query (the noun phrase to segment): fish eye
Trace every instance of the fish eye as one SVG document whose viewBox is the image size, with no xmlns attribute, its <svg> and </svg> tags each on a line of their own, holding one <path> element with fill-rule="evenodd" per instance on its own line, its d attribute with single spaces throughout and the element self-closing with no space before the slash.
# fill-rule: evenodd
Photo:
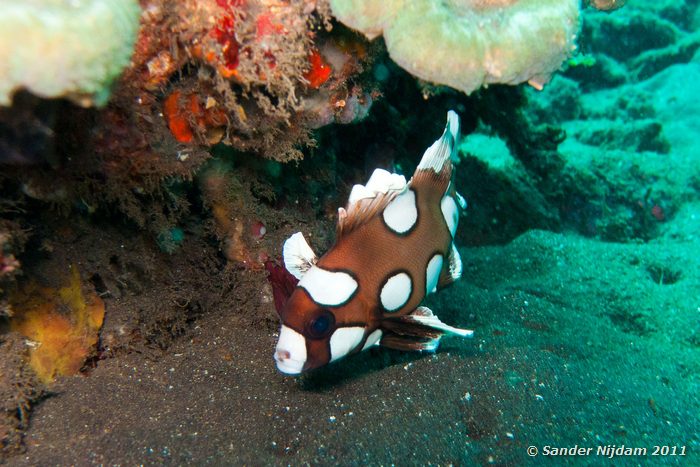
<svg viewBox="0 0 700 467">
<path fill-rule="evenodd" d="M 323 310 L 320 314 L 315 317 L 308 323 L 307 328 L 310 337 L 319 339 L 327 336 L 332 329 L 335 323 L 335 317 L 329 310 Z"/>
</svg>

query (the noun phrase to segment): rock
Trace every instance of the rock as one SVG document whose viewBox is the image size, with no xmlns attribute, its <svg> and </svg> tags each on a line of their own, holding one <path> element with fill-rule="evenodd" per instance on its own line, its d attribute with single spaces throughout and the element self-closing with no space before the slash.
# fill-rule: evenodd
<svg viewBox="0 0 700 467">
<path fill-rule="evenodd" d="M 660 121 L 648 119 L 630 121 L 616 120 L 590 120 L 570 122 L 564 125 L 568 134 L 582 143 L 608 150 L 617 149 L 636 152 L 651 151 L 661 154 L 667 154 L 670 150 L 670 145 L 668 141 L 663 135 L 662 131 L 663 127 Z"/>
<path fill-rule="evenodd" d="M 494 242 L 504 243 L 533 228 L 557 229 L 559 224 L 557 209 L 550 204 L 537 185 L 537 181 L 519 160 L 515 158 L 501 138 L 480 133 L 466 136 L 459 148 L 463 159 L 457 171 L 458 185 L 468 188 L 462 193 L 466 198 L 469 205 L 465 219 L 461 220 L 458 235 L 463 237 L 460 243 L 475 245 Z"/>
<path fill-rule="evenodd" d="M 596 51 L 622 62 L 632 60 L 644 52 L 651 50 L 664 48 L 672 45 L 678 39 L 680 31 L 674 24 L 653 14 L 629 8 L 624 8 L 610 14 L 597 12 L 587 15 L 582 32 L 581 43 Z"/>
<path fill-rule="evenodd" d="M 666 68 L 677 63 L 686 63 L 692 60 L 695 54 L 700 47 L 700 33 L 695 33 L 684 38 L 678 42 L 662 49 L 651 50 L 643 53 L 631 61 L 630 66 L 634 79 L 641 81 L 646 79 Z"/>
<path fill-rule="evenodd" d="M 664 132 L 671 143 L 673 150 L 689 162 L 700 153 L 700 144 L 697 139 L 700 132 L 700 107 L 697 102 L 697 97 L 700 93 L 700 62 L 693 62 L 682 65 L 674 65 L 664 70 L 642 84 L 640 88 L 648 93 L 658 119 L 664 122 Z"/>
<path fill-rule="evenodd" d="M 582 108 L 580 103 L 581 93 L 579 83 L 571 79 L 559 75 L 554 77 L 550 86 L 545 87 L 543 91 L 537 91 L 533 89 L 527 89 L 528 100 L 530 104 L 528 110 L 532 117 L 539 123 L 552 123 L 570 120 L 575 120 L 579 118 L 582 112 Z"/>
<path fill-rule="evenodd" d="M 615 87 L 624 84 L 628 79 L 629 72 L 626 66 L 603 54 L 595 53 L 591 56 L 592 60 L 587 63 L 576 66 L 571 66 L 564 72 L 564 76 L 576 80 L 579 84 L 582 91 L 589 91 Z"/>
<path fill-rule="evenodd" d="M 693 26 L 694 16 L 698 6 L 698 2 L 693 0 L 689 1 L 667 0 L 636 0 L 633 2 L 628 2 L 628 8 L 633 8 L 650 13 L 673 23 L 680 28 L 686 31 L 694 31 L 699 28 Z"/>
</svg>

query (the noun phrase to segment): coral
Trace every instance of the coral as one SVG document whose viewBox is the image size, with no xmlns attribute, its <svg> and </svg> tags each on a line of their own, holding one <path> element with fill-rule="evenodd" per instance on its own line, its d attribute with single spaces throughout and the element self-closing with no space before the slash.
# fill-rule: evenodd
<svg viewBox="0 0 700 467">
<path fill-rule="evenodd" d="M 317 89 L 329 79 L 332 69 L 324 60 L 318 51 L 314 50 L 309 57 L 309 61 L 311 66 L 309 70 L 304 74 L 304 78 L 309 82 L 309 86 L 315 89 Z"/>
<path fill-rule="evenodd" d="M 3 231 L 0 223 L 0 280 L 15 273 L 20 269 L 20 264 L 11 251 L 10 242 L 11 238 L 9 234 Z"/>
<path fill-rule="evenodd" d="M 609 11 L 614 10 L 620 8 L 626 4 L 626 0 L 585 0 L 585 3 L 596 9 L 604 11 Z"/>
<path fill-rule="evenodd" d="M 0 398 L 0 462 L 4 462 L 4 455 L 20 452 L 23 432 L 29 425 L 29 412 L 33 403 L 42 395 L 43 391 L 39 382 L 31 370 L 26 366 L 27 348 L 22 337 L 16 333 L 1 333 L 0 338 Z"/>
<path fill-rule="evenodd" d="M 16 278 L 21 275 L 21 264 L 17 257 L 23 252 L 28 236 L 27 231 L 23 230 L 17 221 L 6 218 L 24 212 L 20 207 L 7 200 L 0 200 L 0 318 L 5 318 L 12 315 L 12 309 L 8 301 L 8 291 L 15 287 Z"/>
<path fill-rule="evenodd" d="M 373 98 L 377 96 L 373 93 L 363 92 L 361 88 L 353 88 L 348 91 L 340 93 L 334 92 L 320 93 L 316 96 L 304 100 L 303 107 L 309 127 L 316 129 L 332 123 L 350 124 L 363 120 L 367 115 L 373 102 Z"/>
<path fill-rule="evenodd" d="M 365 0 L 330 0 L 332 11 L 341 22 L 364 33 L 370 39 L 383 34 L 389 54 L 396 63 L 417 77 L 431 82 L 448 85 L 469 94 L 482 86 L 494 83 L 516 84 L 526 82 L 540 89 L 573 50 L 579 22 L 579 0 L 457 0 L 449 2 L 430 0 L 392 0 L 380 2 Z"/>
<path fill-rule="evenodd" d="M 204 197 L 212 213 L 215 225 L 214 230 L 217 236 L 221 240 L 223 253 L 227 260 L 235 264 L 239 264 L 251 269 L 262 269 L 264 263 L 268 258 L 267 252 L 256 244 L 266 235 L 266 228 L 256 217 L 248 185 L 239 181 L 229 166 L 218 161 L 209 165 L 199 176 L 200 182 Z"/>
<path fill-rule="evenodd" d="M 288 2 L 224 0 L 169 2 L 154 0 L 144 3 L 144 20 L 137 44 L 132 66 L 126 70 L 118 97 L 125 114 L 148 114 L 148 122 L 140 126 L 148 136 L 157 131 L 163 117 L 175 144 L 184 144 L 191 148 L 208 146 L 220 142 L 238 149 L 280 161 L 299 160 L 302 155 L 298 148 L 312 144 L 307 101 L 328 100 L 330 92 L 337 97 L 327 103 L 328 108 L 346 98 L 355 87 L 364 87 L 356 77 L 366 70 L 362 64 L 372 59 L 365 53 L 353 58 L 354 50 L 343 51 L 341 41 L 346 41 L 342 34 L 328 35 L 322 27 L 329 22 L 324 2 L 297 0 Z M 137 109 L 128 110 L 137 102 Z"/>
<path fill-rule="evenodd" d="M 310 57 L 311 67 L 304 77 L 309 81 L 309 86 L 317 91 L 305 94 L 301 102 L 301 109 L 305 122 L 310 128 L 315 129 L 334 123 L 347 124 L 359 122 L 367 116 L 375 99 L 381 94 L 375 86 L 344 83 L 345 76 L 351 75 L 362 69 L 362 62 L 369 54 L 366 44 L 353 37 L 340 36 L 337 40 L 328 40 L 322 43 L 318 50 L 314 50 Z"/>
<path fill-rule="evenodd" d="M 29 359 L 29 363 L 42 382 L 49 383 L 58 376 L 76 374 L 93 351 L 98 340 L 98 333 L 104 320 L 104 303 L 96 294 L 83 294 L 81 280 L 77 268 L 73 266 L 68 285 L 57 290 L 36 285 L 31 283 L 13 294 L 10 298 L 13 314 L 10 324 L 11 329 L 27 337 L 32 343 Z"/>
<path fill-rule="evenodd" d="M 81 109 L 62 99 L 47 101 L 23 92 L 17 93 L 12 108 L 0 108 L 0 163 L 8 165 L 0 173 L 3 195 L 11 199 L 33 198 L 60 207 L 63 211 L 78 210 L 85 213 L 119 212 L 160 241 L 164 233 L 179 225 L 198 201 L 190 183 L 211 156 L 212 145 L 223 144 L 254 158 L 260 157 L 281 162 L 298 161 L 315 142 L 312 130 L 332 122 L 351 123 L 363 119 L 380 92 L 371 81 L 371 65 L 374 55 L 365 41 L 341 26 L 331 31 L 327 5 L 324 1 L 298 0 L 283 2 L 268 0 L 186 0 L 178 3 L 164 0 L 141 0 L 141 23 L 130 64 L 116 82 L 108 105 L 103 109 Z"/>
<path fill-rule="evenodd" d="M 180 90 L 176 90 L 165 99 L 163 112 L 171 132 L 177 141 L 183 143 L 189 143 L 193 141 L 196 133 L 205 135 L 208 142 L 214 144 L 221 140 L 227 121 L 227 117 L 214 98 L 208 97 L 204 105 L 200 104 L 198 95 L 193 93 L 183 97 Z"/>
<path fill-rule="evenodd" d="M 136 0 L 32 0 L 28 1 L 8 0 L 0 4 L 0 70 L 0 105 L 10 105 L 14 91 L 25 88 L 42 97 L 68 97 L 81 105 L 102 105 L 107 102 L 111 84 L 129 62 L 139 23 L 140 9 Z"/>
</svg>

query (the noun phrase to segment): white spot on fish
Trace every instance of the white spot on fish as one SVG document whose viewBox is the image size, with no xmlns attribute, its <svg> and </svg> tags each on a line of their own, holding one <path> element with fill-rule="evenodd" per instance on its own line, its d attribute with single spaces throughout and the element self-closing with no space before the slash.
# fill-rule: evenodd
<svg viewBox="0 0 700 467">
<path fill-rule="evenodd" d="M 384 221 L 389 228 L 396 233 L 401 234 L 408 232 L 417 222 L 418 215 L 416 203 L 415 192 L 409 189 L 397 196 L 385 209 L 383 213 L 383 217 Z"/>
<path fill-rule="evenodd" d="M 459 216 L 459 212 L 457 204 L 452 196 L 446 195 L 441 199 L 441 209 L 442 213 L 452 237 L 454 238 L 457 228 Z"/>
<path fill-rule="evenodd" d="M 339 327 L 333 334 L 330 339 L 331 361 L 334 361 L 346 355 L 356 347 L 361 342 L 364 335 L 364 327 Z"/>
<path fill-rule="evenodd" d="M 443 256 L 440 254 L 435 254 L 430 260 L 427 266 L 426 271 L 426 294 L 435 293 L 443 263 Z"/>
<path fill-rule="evenodd" d="M 412 282 L 410 276 L 403 271 L 388 278 L 382 287 L 380 294 L 380 301 L 385 310 L 391 312 L 400 309 L 408 301 L 412 291 Z"/>
<path fill-rule="evenodd" d="M 317 266 L 313 266 L 305 273 L 297 285 L 307 290 L 313 301 L 320 305 L 331 306 L 340 305 L 348 301 L 358 288 L 358 284 L 350 274 L 343 272 L 334 272 L 328 271 Z"/>
</svg>

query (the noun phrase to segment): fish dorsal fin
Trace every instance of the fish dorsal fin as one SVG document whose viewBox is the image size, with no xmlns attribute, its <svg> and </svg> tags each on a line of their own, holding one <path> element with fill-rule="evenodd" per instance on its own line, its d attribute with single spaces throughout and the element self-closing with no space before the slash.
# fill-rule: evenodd
<svg viewBox="0 0 700 467">
<path fill-rule="evenodd" d="M 283 248 L 283 256 L 285 267 L 293 276 L 300 280 L 305 273 L 316 263 L 317 259 L 316 255 L 309 245 L 301 232 L 297 232 L 285 241 Z"/>
<path fill-rule="evenodd" d="M 337 237 L 339 238 L 353 230 L 384 210 L 389 203 L 398 195 L 407 189 L 408 185 L 404 176 L 381 169 L 375 169 L 366 185 L 354 184 L 349 197 L 347 207 L 339 209 L 339 213 Z"/>
<path fill-rule="evenodd" d="M 450 110 L 447 115 L 447 123 L 442 136 L 431 145 L 425 152 L 419 164 L 411 181 L 407 182 L 404 176 L 381 169 L 376 169 L 365 185 L 355 185 L 350 194 L 347 207 L 339 209 L 337 238 L 352 231 L 383 211 L 392 200 L 414 184 L 436 186 L 443 186 L 442 193 L 446 191 L 452 175 L 452 162 L 457 160 L 457 146 L 459 138 L 459 117 L 454 111 Z"/>
</svg>

